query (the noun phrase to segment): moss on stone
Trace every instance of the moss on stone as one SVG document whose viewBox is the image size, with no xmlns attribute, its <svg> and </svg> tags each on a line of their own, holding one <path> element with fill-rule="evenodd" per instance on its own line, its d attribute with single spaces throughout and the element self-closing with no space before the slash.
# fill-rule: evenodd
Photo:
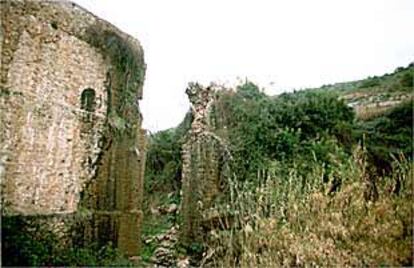
<svg viewBox="0 0 414 268">
<path fill-rule="evenodd" d="M 118 136 L 125 131 L 130 132 L 136 124 L 136 118 L 140 118 L 138 106 L 138 101 L 141 97 L 141 92 L 145 74 L 145 64 L 143 60 L 143 54 L 140 48 L 125 37 L 115 32 L 104 29 L 101 24 L 96 24 L 87 29 L 86 33 L 83 38 L 87 42 L 101 51 L 101 52 L 111 64 L 112 68 L 109 74 L 109 79 L 107 89 L 110 95 L 108 106 L 108 117 L 111 130 Z M 119 118 L 122 118 L 128 123 L 124 124 L 119 124 Z"/>
</svg>

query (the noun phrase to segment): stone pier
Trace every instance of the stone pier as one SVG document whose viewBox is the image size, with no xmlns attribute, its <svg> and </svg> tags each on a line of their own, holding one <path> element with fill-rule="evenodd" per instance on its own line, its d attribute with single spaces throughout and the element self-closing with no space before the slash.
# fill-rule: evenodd
<svg viewBox="0 0 414 268">
<path fill-rule="evenodd" d="M 214 132 L 214 123 L 212 110 L 216 90 L 215 85 L 204 87 L 198 84 L 190 83 L 186 91 L 191 103 L 191 109 L 193 120 L 189 131 L 185 139 L 182 150 L 182 208 L 181 213 L 183 222 L 181 228 L 181 240 L 183 244 L 188 246 L 194 243 L 201 243 L 204 235 L 203 222 L 205 219 L 205 212 L 211 208 L 220 192 L 225 168 L 225 152 L 222 141 Z"/>
</svg>

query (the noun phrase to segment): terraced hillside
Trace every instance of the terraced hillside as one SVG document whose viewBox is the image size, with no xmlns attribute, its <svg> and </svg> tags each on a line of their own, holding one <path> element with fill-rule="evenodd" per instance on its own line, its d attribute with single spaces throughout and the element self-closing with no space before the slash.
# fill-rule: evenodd
<svg viewBox="0 0 414 268">
<path fill-rule="evenodd" d="M 349 106 L 354 108 L 359 119 L 368 119 L 376 116 L 403 102 L 413 98 L 414 94 L 413 83 L 414 63 L 410 63 L 407 67 L 398 67 L 393 73 L 385 74 L 382 76 L 373 76 L 362 80 L 349 82 L 338 83 L 323 86 L 318 90 L 329 90 L 337 92 L 347 103 Z"/>
</svg>

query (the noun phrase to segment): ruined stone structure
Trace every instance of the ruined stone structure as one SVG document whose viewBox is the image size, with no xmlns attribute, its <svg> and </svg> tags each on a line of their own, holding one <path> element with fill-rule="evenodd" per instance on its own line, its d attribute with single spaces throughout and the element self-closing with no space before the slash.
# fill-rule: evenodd
<svg viewBox="0 0 414 268">
<path fill-rule="evenodd" d="M 181 228 L 181 241 L 185 244 L 198 243 L 202 242 L 203 232 L 203 223 L 205 220 L 206 212 L 211 208 L 220 192 L 226 168 L 226 150 L 221 138 L 214 133 L 215 128 L 212 110 L 216 87 L 214 84 L 207 87 L 190 83 L 186 91 L 191 103 L 191 109 L 193 120 L 189 131 L 185 139 L 182 150 L 182 211 L 183 222 Z"/>
<path fill-rule="evenodd" d="M 0 88 L 0 172 L 3 216 L 14 216 L 62 218 L 68 224 L 68 218 L 77 218 L 77 233 L 86 240 L 107 242 L 111 241 L 127 254 L 133 255 L 137 254 L 140 238 L 141 209 L 145 155 L 145 134 L 141 127 L 142 118 L 139 110 L 138 101 L 142 96 L 145 67 L 142 49 L 138 41 L 123 33 L 110 24 L 100 19 L 73 3 L 61 1 L 39 1 L 1 0 L 1 17 L 0 40 L 1 48 Z"/>
</svg>

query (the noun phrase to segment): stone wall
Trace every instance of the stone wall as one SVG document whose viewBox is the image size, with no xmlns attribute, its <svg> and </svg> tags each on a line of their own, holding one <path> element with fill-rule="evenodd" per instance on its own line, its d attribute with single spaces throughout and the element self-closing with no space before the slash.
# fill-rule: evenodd
<svg viewBox="0 0 414 268">
<path fill-rule="evenodd" d="M 202 243 L 204 233 L 203 226 L 208 217 L 209 211 L 213 206 L 222 189 L 223 182 L 226 171 L 226 153 L 225 146 L 221 138 L 215 134 L 215 125 L 214 114 L 212 110 L 215 99 L 216 86 L 213 84 L 207 87 L 204 87 L 198 84 L 190 84 L 186 91 L 191 103 L 191 109 L 193 120 L 189 131 L 185 139 L 182 150 L 182 206 L 181 213 L 183 219 L 181 229 L 181 240 L 184 245 L 189 246 L 193 243 Z"/>
<path fill-rule="evenodd" d="M 73 3 L 60 1 L 41 1 L 1 0 L 1 24 L 0 33 L 1 55 L 0 80 L 0 170 L 2 205 L 2 216 L 19 215 L 25 216 L 48 215 L 72 215 L 82 211 L 88 211 L 88 216 L 82 224 L 78 225 L 85 234 L 86 239 L 111 241 L 125 252 L 132 255 L 137 253 L 140 237 L 141 208 L 145 157 L 145 133 L 141 128 L 142 117 L 139 111 L 138 101 L 142 96 L 142 85 L 144 80 L 145 66 L 142 49 L 138 41 L 123 33 L 110 24 L 100 19 Z"/>
</svg>

